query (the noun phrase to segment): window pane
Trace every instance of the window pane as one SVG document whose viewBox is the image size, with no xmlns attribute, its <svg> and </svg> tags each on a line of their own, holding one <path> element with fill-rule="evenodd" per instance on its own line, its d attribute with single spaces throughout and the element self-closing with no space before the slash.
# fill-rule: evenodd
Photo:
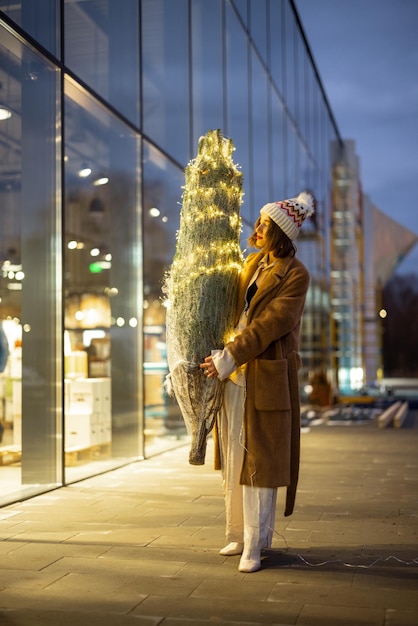
<svg viewBox="0 0 418 626">
<path fill-rule="evenodd" d="M 22 1 L 11 2 L 1 1 L 0 8 L 5 14 L 54 55 L 58 57 L 60 54 L 60 3 L 55 0 L 20 0 Z"/>
<path fill-rule="evenodd" d="M 284 31 L 284 0 L 275 0 L 269 3 L 269 21 L 270 31 L 269 35 L 270 39 L 270 62 L 272 78 L 281 95 L 284 95 L 284 43 L 287 37 Z"/>
<path fill-rule="evenodd" d="M 141 421 L 141 325 L 141 242 L 139 191 L 139 137 L 68 78 L 65 85 L 65 255 L 64 259 L 65 293 L 65 377 L 66 479 L 71 480 L 96 473 L 98 460 L 106 469 L 122 458 L 142 456 Z"/>
<path fill-rule="evenodd" d="M 287 106 L 292 116 L 295 117 L 297 104 L 296 99 L 296 64 L 295 60 L 296 34 L 296 27 L 294 14 L 290 4 L 286 3 L 284 13 L 285 18 L 283 26 L 285 30 L 286 35 L 284 38 L 284 59 L 285 63 L 284 80 L 284 96 L 286 100 Z"/>
<path fill-rule="evenodd" d="M 224 131 L 223 92 L 223 56 L 222 33 L 222 6 L 220 0 L 212 0 L 208 2 L 204 0 L 192 0 L 192 66 L 193 76 L 192 80 L 193 90 L 193 145 L 197 146 L 199 137 L 206 134 L 209 129 L 215 129 L 219 128 Z"/>
<path fill-rule="evenodd" d="M 6 427 L 3 434 L 0 476 L 4 473 L 0 503 L 22 495 L 31 495 L 61 483 L 61 364 L 61 307 L 60 182 L 57 164 L 60 120 L 59 73 L 30 49 L 24 46 L 0 26 L 1 32 L 0 59 L 1 108 L 0 131 L 1 156 L 0 165 L 0 322 L 7 340 L 9 354 L 0 374 L 0 416 Z M 20 460 L 22 464 L 7 465 Z"/>
<path fill-rule="evenodd" d="M 189 51 L 188 0 L 142 0 L 141 22 L 142 26 L 142 74 L 143 126 L 145 134 L 149 137 L 170 155 L 184 165 L 190 159 L 190 136 Z"/>
<path fill-rule="evenodd" d="M 253 53 L 252 58 L 252 118 L 251 120 L 253 128 L 252 133 L 253 137 L 252 168 L 250 183 L 254 191 L 254 196 L 251 203 L 253 212 L 251 216 L 253 222 L 258 216 L 260 208 L 267 202 L 272 201 L 272 191 L 270 183 L 271 179 L 271 154 L 269 124 L 270 115 L 269 114 L 268 97 L 267 76 L 257 56 Z"/>
<path fill-rule="evenodd" d="M 235 162 L 242 168 L 244 185 L 247 194 L 250 156 L 249 129 L 250 122 L 249 117 L 249 48 L 247 38 L 241 24 L 233 10 L 227 5 L 226 10 L 226 75 L 228 87 L 226 92 L 227 106 L 227 134 L 233 140 L 236 151 L 233 156 Z M 245 220 L 251 204 L 249 194 L 244 196 L 244 202 L 240 212 Z"/>
<path fill-rule="evenodd" d="M 297 166 L 297 153 L 296 149 L 297 137 L 293 124 L 286 117 L 285 126 L 285 158 L 284 162 L 285 172 L 285 197 L 293 197 L 298 191 Z"/>
<path fill-rule="evenodd" d="M 233 0 L 233 3 L 238 11 L 241 18 L 244 22 L 245 26 L 248 26 L 248 0 Z"/>
<path fill-rule="evenodd" d="M 65 65 L 103 98 L 115 107 L 135 125 L 139 125 L 139 15 L 138 2 L 134 0 L 88 0 L 67 0 L 64 4 L 65 36 Z"/>
<path fill-rule="evenodd" d="M 284 123 L 285 115 L 281 100 L 277 97 L 276 93 L 272 90 L 272 130 L 271 134 L 272 154 L 272 197 L 273 201 L 280 200 L 286 198 L 285 191 L 284 143 Z"/>
<path fill-rule="evenodd" d="M 307 115 L 307 111 L 309 104 L 308 83 L 307 79 L 308 71 L 308 58 L 305 43 L 299 31 L 297 31 L 296 44 L 296 58 L 295 75 L 296 103 L 297 124 L 303 137 L 306 137 L 307 129 L 306 125 Z"/>
<path fill-rule="evenodd" d="M 266 0 L 252 0 L 250 3 L 250 20 L 251 36 L 260 55 L 265 63 L 267 62 L 267 15 Z"/>
<path fill-rule="evenodd" d="M 144 365 L 145 389 L 145 450 L 147 456 L 182 441 L 186 435 L 185 425 L 177 403 L 166 395 L 163 385 L 165 378 L 168 373 L 166 356 L 165 329 L 165 312 L 161 289 L 163 277 L 171 265 L 175 251 L 176 235 L 180 221 L 181 188 L 184 184 L 184 172 L 175 166 L 159 151 L 149 143 L 144 142 L 144 165 L 143 178 L 144 200 L 144 229 L 147 234 L 144 244 L 144 345 L 145 361 Z"/>
</svg>

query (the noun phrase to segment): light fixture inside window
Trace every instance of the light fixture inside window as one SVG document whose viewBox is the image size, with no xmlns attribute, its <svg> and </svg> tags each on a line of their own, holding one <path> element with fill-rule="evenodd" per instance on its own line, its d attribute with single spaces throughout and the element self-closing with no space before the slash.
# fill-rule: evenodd
<svg viewBox="0 0 418 626">
<path fill-rule="evenodd" d="M 107 177 L 101 177 L 97 179 L 93 182 L 94 187 L 95 186 L 101 186 L 106 184 L 109 182 L 109 178 Z"/>
<path fill-rule="evenodd" d="M 3 88 L 3 84 L 4 83 L 0 82 L 0 90 L 6 95 L 2 95 L 0 101 L 0 121 L 6 120 L 10 118 L 12 116 L 12 112 L 10 108 L 6 106 L 5 101 L 6 99 L 7 101 L 7 94 L 11 93 L 10 92 L 10 88 L 7 84 L 7 88 L 4 92 Z"/>
<path fill-rule="evenodd" d="M 1 104 L 0 105 L 0 121 L 6 120 L 10 118 L 12 116 L 12 112 L 5 106 Z"/>
<path fill-rule="evenodd" d="M 87 178 L 93 172 L 87 163 L 83 163 L 81 166 L 80 170 L 78 172 L 78 176 L 82 178 Z"/>
</svg>

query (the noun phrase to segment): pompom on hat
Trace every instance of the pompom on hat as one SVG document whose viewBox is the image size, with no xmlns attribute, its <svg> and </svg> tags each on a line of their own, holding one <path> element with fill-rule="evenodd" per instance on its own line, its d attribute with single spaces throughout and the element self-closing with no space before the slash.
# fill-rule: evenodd
<svg viewBox="0 0 418 626">
<path fill-rule="evenodd" d="M 297 238 L 301 227 L 305 219 L 313 214 L 315 210 L 315 199 L 311 193 L 307 191 L 303 191 L 295 198 L 288 199 L 266 204 L 260 209 L 260 214 L 264 214 L 271 218 L 283 231 L 292 241 Z"/>
</svg>

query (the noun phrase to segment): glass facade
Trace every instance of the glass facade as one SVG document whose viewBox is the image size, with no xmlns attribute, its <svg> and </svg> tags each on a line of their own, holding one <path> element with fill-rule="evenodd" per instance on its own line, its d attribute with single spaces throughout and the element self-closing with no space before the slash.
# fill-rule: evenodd
<svg viewBox="0 0 418 626">
<path fill-rule="evenodd" d="M 79 464 L 83 459 L 79 449 L 88 450 L 86 457 L 94 449 L 94 458 L 109 462 L 143 454 L 141 439 L 141 411 L 142 383 L 137 370 L 142 358 L 142 233 L 140 203 L 141 179 L 141 137 L 70 78 L 66 76 L 64 84 L 64 223 L 63 230 L 64 258 L 63 289 L 64 297 L 65 457 L 67 470 L 66 475 L 70 479 L 90 471 L 85 463 Z"/>
<path fill-rule="evenodd" d="M 341 392 L 349 393 L 353 390 L 360 390 L 364 385 L 363 331 L 364 325 L 364 262 L 362 254 L 364 248 L 363 237 L 363 218 L 358 159 L 354 151 L 354 143 L 346 141 L 343 150 L 337 145 L 333 147 L 333 185 L 331 255 L 331 288 L 330 292 L 332 312 L 331 327 L 334 343 L 337 347 L 332 356 L 332 367 L 336 377 L 336 383 Z"/>
<path fill-rule="evenodd" d="M 0 323 L 7 339 L 8 359 L 0 375 L 0 506 L 142 458 L 187 441 L 184 425 L 176 403 L 166 395 L 165 316 L 160 285 L 175 251 L 185 166 L 196 154 L 199 136 L 216 127 L 235 142 L 234 161 L 240 165 L 244 176 L 243 248 L 262 204 L 310 189 L 318 200 L 317 214 L 298 239 L 298 253 L 312 274 L 303 327 L 301 383 L 307 382 L 313 372 L 329 366 L 328 235 L 330 180 L 330 143 L 340 139 L 291 0 L 99 0 L 23 0 L 11 3 L 0 0 Z"/>
</svg>

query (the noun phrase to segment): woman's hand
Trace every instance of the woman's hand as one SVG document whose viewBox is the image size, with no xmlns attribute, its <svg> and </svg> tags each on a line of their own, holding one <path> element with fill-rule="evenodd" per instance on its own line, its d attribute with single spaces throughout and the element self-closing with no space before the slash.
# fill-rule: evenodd
<svg viewBox="0 0 418 626">
<path fill-rule="evenodd" d="M 213 362 L 213 360 L 212 356 L 207 356 L 209 357 L 206 357 L 203 363 L 201 363 L 199 367 L 202 369 L 207 378 L 217 378 L 218 376 L 218 372 Z"/>
</svg>

